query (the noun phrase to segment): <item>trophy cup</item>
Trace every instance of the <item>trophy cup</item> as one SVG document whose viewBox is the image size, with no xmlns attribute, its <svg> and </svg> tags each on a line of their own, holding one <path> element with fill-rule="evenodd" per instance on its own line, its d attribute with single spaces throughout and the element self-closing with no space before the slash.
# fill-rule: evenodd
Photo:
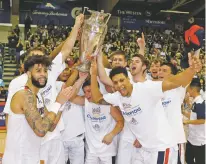
<svg viewBox="0 0 206 164">
<path fill-rule="evenodd" d="M 92 10 L 88 10 L 90 9 L 86 7 L 84 7 L 84 12 L 87 11 L 91 14 L 89 18 L 84 20 L 81 37 L 80 44 L 80 62 L 81 64 L 77 66 L 77 70 L 78 70 L 81 72 L 89 72 L 90 70 L 90 66 L 91 62 L 90 62 L 89 58 L 93 56 L 96 56 L 100 50 L 102 45 L 104 41 L 105 36 L 107 32 L 107 24 L 112 14 L 106 13 L 105 14 L 103 10 L 100 12 Z"/>
</svg>

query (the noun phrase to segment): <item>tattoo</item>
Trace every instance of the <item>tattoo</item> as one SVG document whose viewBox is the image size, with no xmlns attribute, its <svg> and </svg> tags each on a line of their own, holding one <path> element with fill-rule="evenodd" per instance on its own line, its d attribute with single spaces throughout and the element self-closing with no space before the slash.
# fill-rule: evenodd
<svg viewBox="0 0 206 164">
<path fill-rule="evenodd" d="M 35 133 L 36 134 L 39 136 L 43 137 L 51 127 L 53 124 L 53 119 L 56 117 L 52 114 L 47 114 L 46 116 L 42 118 L 39 112 L 38 113 L 37 104 L 36 106 L 37 101 L 36 97 L 29 91 L 26 91 L 25 93 L 24 110 L 25 116 L 27 120 L 28 123 Z"/>
<path fill-rule="evenodd" d="M 111 105 L 103 99 L 102 98 L 99 102 L 99 104 L 104 105 Z"/>
</svg>

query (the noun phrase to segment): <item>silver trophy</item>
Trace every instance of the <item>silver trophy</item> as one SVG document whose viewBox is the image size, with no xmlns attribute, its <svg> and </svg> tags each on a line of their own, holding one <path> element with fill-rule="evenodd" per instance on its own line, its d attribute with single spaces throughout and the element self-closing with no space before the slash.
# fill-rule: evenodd
<svg viewBox="0 0 206 164">
<path fill-rule="evenodd" d="M 78 70 L 82 72 L 89 72 L 91 63 L 89 59 L 90 58 L 93 56 L 96 56 L 100 50 L 102 45 L 104 41 L 105 36 L 107 32 L 107 24 L 111 16 L 112 15 L 108 13 L 104 13 L 103 9 L 101 12 L 90 10 L 86 7 L 84 7 L 84 12 L 87 11 L 91 14 L 89 18 L 84 20 L 81 37 L 80 44 L 80 63 L 82 63 L 78 66 L 77 67 Z"/>
</svg>

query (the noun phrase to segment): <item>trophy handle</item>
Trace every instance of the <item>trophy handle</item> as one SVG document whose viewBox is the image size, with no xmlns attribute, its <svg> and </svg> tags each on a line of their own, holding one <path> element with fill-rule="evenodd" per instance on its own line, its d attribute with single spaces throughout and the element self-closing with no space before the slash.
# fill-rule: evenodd
<svg viewBox="0 0 206 164">
<path fill-rule="evenodd" d="M 105 24 L 107 24 L 111 16 L 110 12 L 109 14 L 108 12 L 108 17 Z"/>
</svg>

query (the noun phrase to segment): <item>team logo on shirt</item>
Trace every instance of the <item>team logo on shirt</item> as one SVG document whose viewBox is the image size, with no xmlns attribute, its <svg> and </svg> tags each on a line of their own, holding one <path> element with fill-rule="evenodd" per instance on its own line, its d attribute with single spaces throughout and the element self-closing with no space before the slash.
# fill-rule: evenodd
<svg viewBox="0 0 206 164">
<path fill-rule="evenodd" d="M 45 105 L 48 106 L 50 104 L 51 100 L 47 98 L 44 100 Z"/>
<path fill-rule="evenodd" d="M 170 97 L 169 99 L 162 98 L 162 105 L 164 108 L 168 107 L 168 106 L 171 102 L 171 101 Z"/>
<path fill-rule="evenodd" d="M 48 96 L 48 94 L 52 88 L 52 86 L 50 85 L 41 93 L 42 97 L 45 97 L 47 94 Z"/>
<path fill-rule="evenodd" d="M 70 110 L 71 106 L 71 104 L 68 100 L 64 105 L 64 110 Z"/>
<path fill-rule="evenodd" d="M 131 108 L 131 104 L 124 103 L 122 104 L 125 111 L 129 111 Z"/>
<path fill-rule="evenodd" d="M 132 118 L 130 122 L 131 124 L 136 125 L 138 124 L 137 120 L 134 118 Z"/>
<path fill-rule="evenodd" d="M 103 112 L 102 114 L 101 112 L 101 108 L 99 107 L 95 108 L 92 108 L 92 115 L 88 114 L 87 113 L 87 118 L 88 118 L 93 122 L 102 122 L 107 119 L 106 118 L 106 117 Z"/>
<path fill-rule="evenodd" d="M 138 106 L 133 107 L 130 111 L 122 111 L 122 114 L 125 116 L 130 116 L 128 117 L 133 116 L 134 116 L 141 113 L 142 111 L 142 109 Z"/>
<path fill-rule="evenodd" d="M 101 111 L 100 107 L 96 108 L 92 108 L 92 111 L 93 115 L 98 117 L 100 115 Z"/>
<path fill-rule="evenodd" d="M 92 127 L 96 130 L 94 131 L 100 131 L 100 126 L 97 124 L 96 124 Z"/>
</svg>

